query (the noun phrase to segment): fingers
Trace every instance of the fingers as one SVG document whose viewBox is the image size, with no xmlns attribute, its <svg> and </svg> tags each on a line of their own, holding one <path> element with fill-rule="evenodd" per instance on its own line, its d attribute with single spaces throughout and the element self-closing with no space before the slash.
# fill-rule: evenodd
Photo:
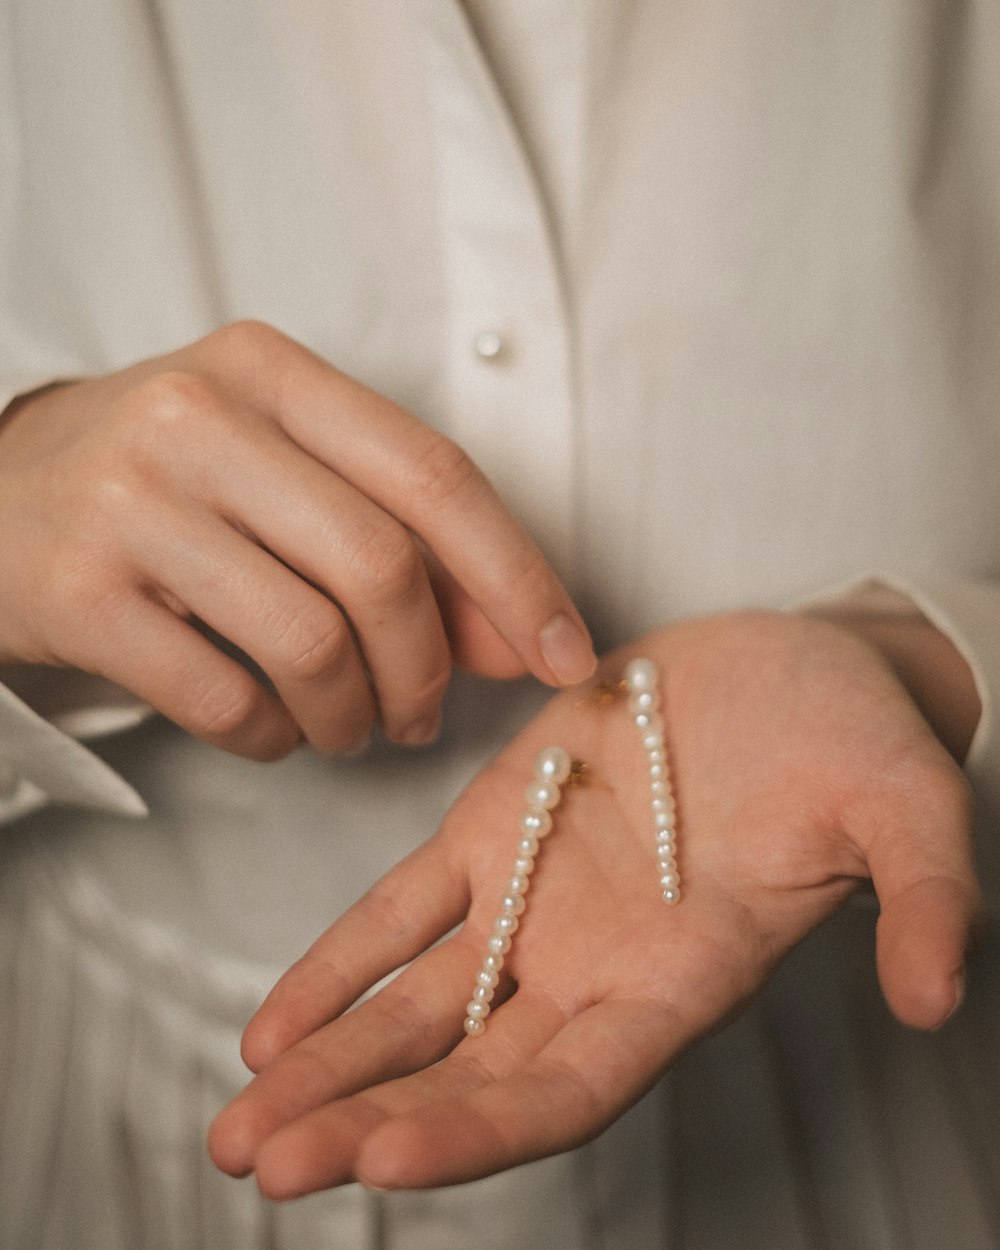
<svg viewBox="0 0 1000 1250">
<path fill-rule="evenodd" d="M 137 544 L 144 567 L 171 598 L 248 656 L 266 673 L 302 735 L 319 750 L 331 752 L 347 750 L 366 737 L 375 717 L 375 702 L 349 625 L 334 604 L 261 548 L 210 513 L 198 510 L 193 514 L 170 509 L 167 523 L 149 530 Z"/>
<path fill-rule="evenodd" d="M 429 550 L 424 547 L 424 558 L 449 643 L 453 664 L 479 675 L 499 680 L 516 678 L 525 675 L 527 666 L 484 615 L 481 609 Z"/>
<path fill-rule="evenodd" d="M 528 666 L 548 681 L 572 681 L 589 674 L 595 662 L 587 635 L 551 569 L 479 473 L 455 445 L 265 326 L 235 326 L 164 358 L 48 395 L 8 452 L 4 493 L 17 495 L 4 515 L 11 549 L 35 550 L 46 578 L 7 569 L 10 607 L 0 625 L 0 651 L 35 662 L 78 663 L 128 684 L 186 727 L 201 725 L 200 736 L 239 753 L 272 758 L 297 740 L 294 725 L 322 751 L 356 743 L 377 710 L 389 738 L 414 745 L 433 739 L 452 660 L 449 642 L 416 534 L 441 556 L 459 593 L 447 599 L 461 654 L 482 670 L 508 675 Z M 180 650 L 169 656 L 74 607 L 93 600 L 125 607 L 120 588 L 130 577 L 133 600 L 157 597 L 180 618 L 194 616 L 264 670 L 290 715 L 282 715 L 276 699 L 161 613 L 154 617 L 135 601 L 129 618 L 158 621 L 157 644 L 176 638 Z M 205 717 L 189 691 L 211 686 L 211 710 L 229 695 L 235 707 Z M 260 732 L 243 731 L 242 706 L 268 708 Z M 136 684 L 137 654 L 153 666 Z"/>
<path fill-rule="evenodd" d="M 592 674 L 596 663 L 588 633 L 569 597 L 541 553 L 505 507 L 489 483 L 459 447 L 394 404 L 334 370 L 319 358 L 265 327 L 243 324 L 228 329 L 226 340 L 213 335 L 213 363 L 236 385 L 246 386 L 246 360 L 265 363 L 251 373 L 256 398 L 264 402 L 298 444 L 419 535 L 428 544 L 534 675 L 553 684 L 577 683 Z"/>
<path fill-rule="evenodd" d="M 78 666 L 109 678 L 128 689 L 196 737 L 247 758 L 266 762 L 284 756 L 301 740 L 298 728 L 286 710 L 246 671 L 160 602 L 130 592 L 121 598 L 120 607 L 100 638 L 99 650 L 90 651 L 83 645 Z"/>
<path fill-rule="evenodd" d="M 420 954 L 463 918 L 470 902 L 467 875 L 451 865 L 439 839 L 430 840 L 397 865 L 351 907 L 315 942 L 308 952 L 281 977 L 244 1031 L 243 1058 L 252 1071 L 258 1071 L 295 1043 L 347 1009 L 374 984 Z M 416 972 L 401 985 L 411 987 L 417 976 Z M 468 968 L 476 968 L 474 955 Z"/>
<path fill-rule="evenodd" d="M 913 1027 L 929 1029 L 941 1026 L 962 1002 L 966 954 L 984 915 L 983 905 L 974 867 L 971 842 L 969 790 L 957 768 L 945 761 L 928 768 L 906 790 L 909 800 L 902 811 L 886 824 L 886 810 L 880 813 L 882 823 L 868 850 L 869 869 L 882 907 L 877 929 L 877 957 L 880 980 L 888 1004 L 900 1021 Z"/>
<path fill-rule="evenodd" d="M 462 1010 L 475 957 L 463 944 L 452 942 L 437 948 L 399 975 L 379 993 L 338 1020 L 309 1035 L 269 1064 L 216 1120 L 209 1144 L 216 1163 L 230 1174 L 243 1175 L 251 1170 L 259 1146 L 280 1127 L 336 1099 L 438 1062 L 462 1036 Z"/>
<path fill-rule="evenodd" d="M 485 1036 L 465 1040 L 439 1065 L 318 1108 L 279 1128 L 258 1147 L 254 1162 L 259 1186 L 270 1198 L 288 1198 L 354 1180 L 379 1188 L 416 1188 L 464 1182 L 579 1145 L 597 1134 L 653 1083 L 671 1053 L 678 1029 L 665 1012 L 638 1003 L 605 1001 L 567 1022 L 563 1013 L 544 997 L 519 993 L 495 1015 Z"/>
<path fill-rule="evenodd" d="M 661 1006 L 631 1001 L 605 1000 L 573 1018 L 525 1065 L 455 1098 L 394 1115 L 367 1135 L 360 1147 L 355 1170 L 358 1180 L 379 1188 L 418 1188 L 471 1181 L 523 1162 L 564 1151 L 593 1138 L 652 1086 L 687 1034 L 677 1018 Z"/>
<path fill-rule="evenodd" d="M 277 429 L 236 446 L 219 478 L 211 484 L 222 510 L 236 519 L 283 562 L 324 591 L 344 612 L 326 611 L 326 623 L 293 646 L 290 664 L 277 674 L 253 651 L 284 695 L 286 682 L 323 686 L 327 663 L 342 664 L 346 652 L 359 650 L 376 693 L 381 723 L 388 738 L 414 746 L 435 737 L 441 702 L 450 677 L 450 651 L 438 607 L 420 551 L 407 530 L 354 487 L 303 453 Z M 279 627 L 269 632 L 294 638 L 302 633 L 291 611 L 292 599 L 283 612 L 280 598 L 273 594 L 270 609 Z M 257 583 L 263 591 L 268 582 L 262 575 Z M 327 716 L 338 704 L 327 701 Z M 317 741 L 303 724 L 310 741 Z"/>
<path fill-rule="evenodd" d="M 259 1186 L 271 1198 L 288 1198 L 358 1179 L 357 1160 L 367 1138 L 391 1118 L 450 1103 L 511 1072 L 531 1058 L 556 1032 L 566 1017 L 549 1002 L 540 996 L 517 995 L 495 1020 L 504 1020 L 482 1037 L 461 1042 L 444 1061 L 407 1076 L 376 1085 L 352 1097 L 330 1101 L 285 1124 L 260 1144 L 253 1161 Z M 461 1037 L 461 1015 L 468 986 L 464 981 L 454 1003 L 453 1026 Z M 466 979 L 472 969 L 465 967 Z"/>
<path fill-rule="evenodd" d="M 358 490 L 299 449 L 278 426 L 209 381 L 158 377 L 150 401 L 169 414 L 154 421 L 155 447 L 142 446 L 139 454 L 144 463 L 170 453 L 152 491 L 171 505 L 127 541 L 136 563 L 222 636 L 236 644 L 268 674 L 310 743 L 322 750 L 338 751 L 355 744 L 369 729 L 376 709 L 367 684 L 371 678 L 383 727 L 388 737 L 413 745 L 433 739 L 450 670 L 450 654 L 440 615 L 421 555 L 408 531 Z"/>
</svg>

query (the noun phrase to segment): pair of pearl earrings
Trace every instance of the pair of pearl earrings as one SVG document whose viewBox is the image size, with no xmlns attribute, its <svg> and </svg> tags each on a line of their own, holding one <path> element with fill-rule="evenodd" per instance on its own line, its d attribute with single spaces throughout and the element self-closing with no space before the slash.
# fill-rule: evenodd
<svg viewBox="0 0 1000 1250">
<path fill-rule="evenodd" d="M 573 761 L 562 747 L 550 747 L 540 753 L 535 762 L 533 778 L 526 791 L 526 806 L 520 818 L 520 836 L 513 866 L 466 1012 L 464 1028 L 469 1037 L 483 1034 L 504 961 L 527 904 L 525 899 L 541 842 L 553 829 L 552 812 L 560 802 L 562 787 L 584 773 L 584 765 Z M 664 902 L 672 906 L 680 901 L 680 881 L 676 858 L 676 816 L 660 706 L 659 675 L 654 661 L 636 658 L 626 666 L 621 685 L 627 693 L 629 711 L 640 734 L 648 764 L 651 807 L 660 889 Z"/>
</svg>

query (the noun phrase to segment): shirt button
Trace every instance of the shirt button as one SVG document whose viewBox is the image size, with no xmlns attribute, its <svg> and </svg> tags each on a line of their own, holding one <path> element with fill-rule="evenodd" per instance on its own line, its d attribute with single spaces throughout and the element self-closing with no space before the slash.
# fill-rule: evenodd
<svg viewBox="0 0 1000 1250">
<path fill-rule="evenodd" d="M 474 341 L 474 349 L 479 358 L 484 361 L 492 361 L 498 359 L 504 348 L 504 340 L 496 331 L 484 331 L 477 335 Z"/>
</svg>

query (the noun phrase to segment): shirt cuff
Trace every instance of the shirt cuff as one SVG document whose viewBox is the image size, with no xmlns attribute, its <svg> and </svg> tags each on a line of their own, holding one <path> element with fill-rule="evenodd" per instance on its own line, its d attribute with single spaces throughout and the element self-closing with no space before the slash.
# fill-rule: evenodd
<svg viewBox="0 0 1000 1250">
<path fill-rule="evenodd" d="M 55 385 L 64 380 L 60 377 L 54 377 L 50 372 L 40 374 L 23 374 L 0 377 L 0 414 L 4 413 L 7 408 L 17 399 L 47 387 Z"/>
<path fill-rule="evenodd" d="M 123 815 L 138 817 L 148 815 L 148 809 L 136 791 L 98 757 L 36 712 L 10 689 L 0 686 L 0 823 L 7 823 L 49 803 L 78 805 Z"/>
</svg>

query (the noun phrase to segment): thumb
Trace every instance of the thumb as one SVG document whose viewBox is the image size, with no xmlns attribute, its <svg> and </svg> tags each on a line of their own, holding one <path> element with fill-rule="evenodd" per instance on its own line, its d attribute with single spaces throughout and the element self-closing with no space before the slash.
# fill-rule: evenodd
<svg viewBox="0 0 1000 1250">
<path fill-rule="evenodd" d="M 883 807 L 882 824 L 869 846 L 868 863 L 881 908 L 877 929 L 877 963 L 880 982 L 888 1005 L 903 1024 L 928 1030 L 942 1026 L 960 1005 L 964 994 L 966 953 L 984 922 L 983 903 L 974 867 L 971 837 L 971 806 L 967 784 L 949 759 L 921 777 L 920 784 L 908 789 L 905 808 L 888 824 Z"/>
</svg>

